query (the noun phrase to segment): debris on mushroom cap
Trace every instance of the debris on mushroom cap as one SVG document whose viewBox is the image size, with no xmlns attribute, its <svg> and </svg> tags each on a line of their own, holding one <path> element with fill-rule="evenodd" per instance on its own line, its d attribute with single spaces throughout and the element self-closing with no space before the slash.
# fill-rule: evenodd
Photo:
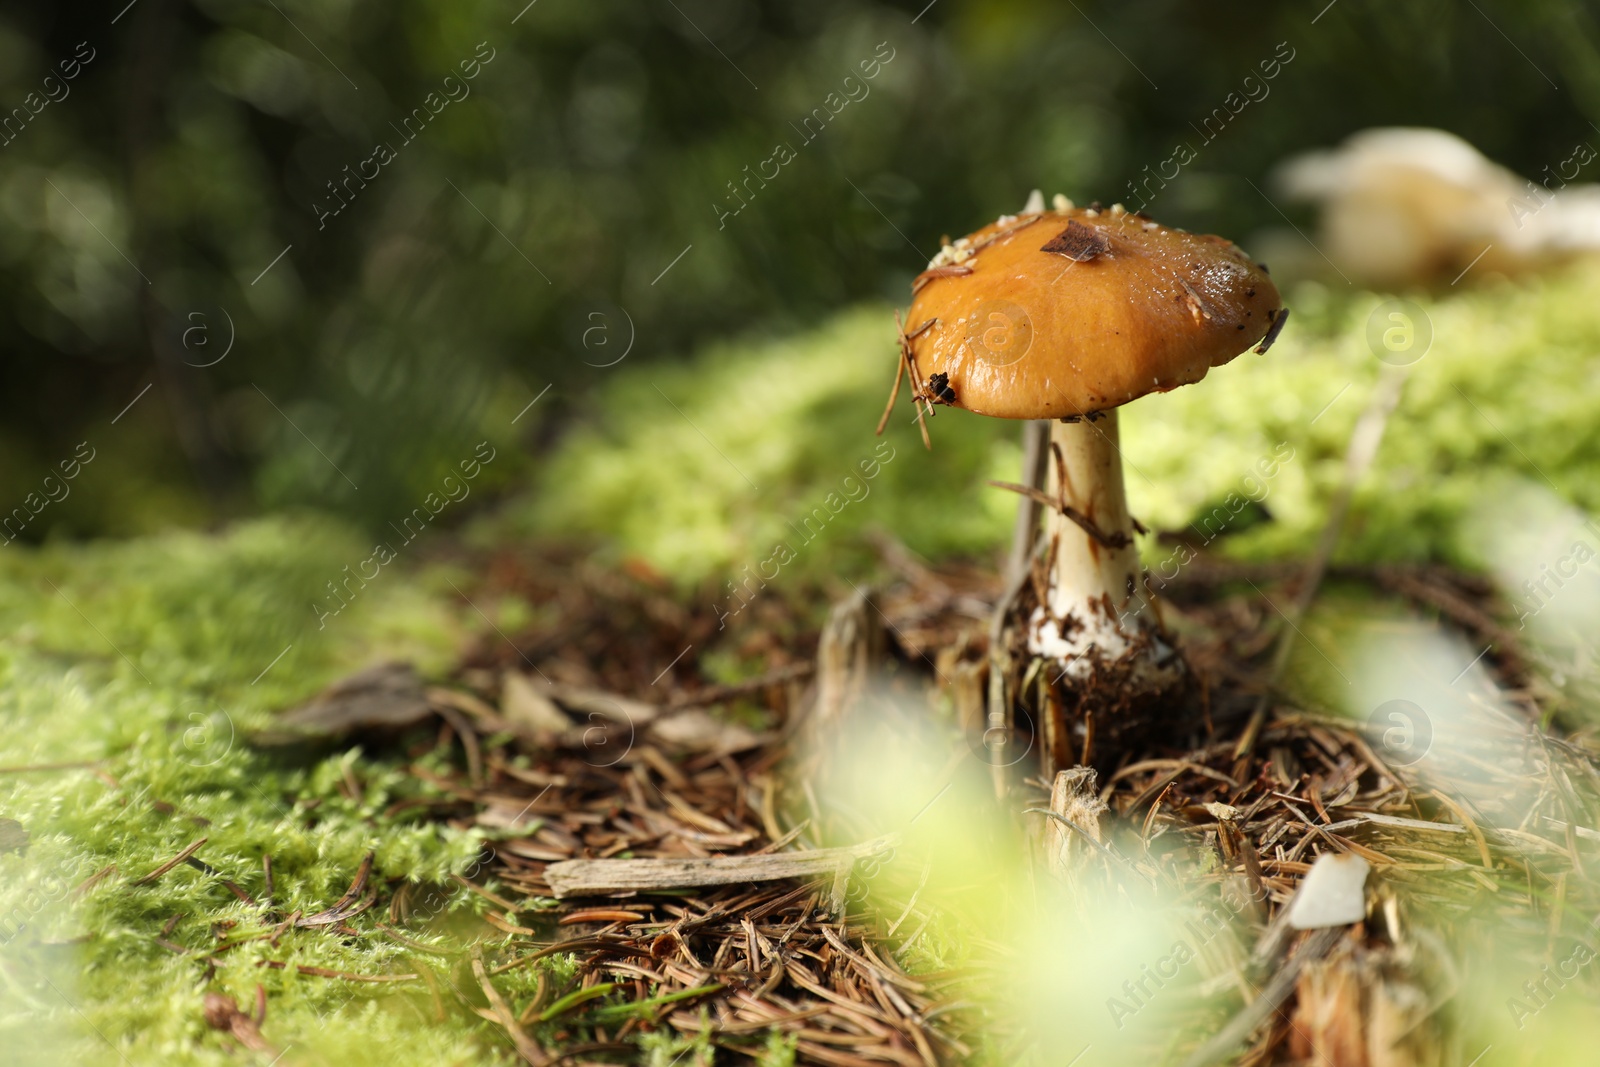
<svg viewBox="0 0 1600 1067">
<path fill-rule="evenodd" d="M 931 400 L 937 403 L 946 404 L 954 404 L 955 396 L 948 383 L 948 375 L 941 372 L 930 376 L 927 385 Z"/>
<path fill-rule="evenodd" d="M 1042 251 L 1060 254 L 1078 262 L 1084 262 L 1109 249 L 1110 242 L 1103 232 L 1072 219 L 1063 231 L 1041 247 Z"/>
<path fill-rule="evenodd" d="M 929 262 L 927 269 L 931 270 L 943 266 L 964 263 L 973 253 L 969 237 L 963 237 L 952 243 L 945 243 L 938 254 Z"/>
<path fill-rule="evenodd" d="M 1278 291 L 1265 271 L 1227 240 L 1162 226 L 1119 205 L 1078 209 L 1058 195 L 1051 210 L 1008 217 L 946 245 L 917 280 L 908 321 L 926 324 L 911 344 L 911 355 L 924 381 L 939 373 L 953 405 L 990 416 L 1026 419 L 1064 418 L 1117 407 L 1145 394 L 1198 381 L 1210 369 L 1273 337 L 1285 319 Z"/>
<path fill-rule="evenodd" d="M 1265 354 L 1274 342 L 1286 323 L 1289 313 L 1289 308 L 1281 308 L 1275 313 L 1268 311 L 1271 326 L 1254 351 L 1258 354 Z"/>
</svg>

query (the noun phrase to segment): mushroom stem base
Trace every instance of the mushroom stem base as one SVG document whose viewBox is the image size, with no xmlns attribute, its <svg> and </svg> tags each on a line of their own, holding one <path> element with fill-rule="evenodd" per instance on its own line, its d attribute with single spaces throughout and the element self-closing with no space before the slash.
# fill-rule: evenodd
<svg viewBox="0 0 1600 1067">
<path fill-rule="evenodd" d="M 1052 694 L 1044 723 L 1046 760 L 1069 767 L 1095 748 L 1132 731 L 1186 688 L 1187 670 L 1163 629 L 1157 603 L 1149 592 L 1133 540 L 1133 522 L 1127 510 L 1117 413 L 1114 409 L 1093 420 L 1051 424 L 1050 493 L 1088 522 L 1100 536 L 1095 536 L 1058 510 L 1049 512 L 1047 526 L 1051 557 L 1047 603 L 1036 607 L 1028 623 L 1029 652 L 1047 660 Z"/>
<path fill-rule="evenodd" d="M 1188 732 L 1182 725 L 1195 720 L 1190 678 L 1181 658 L 1173 654 L 1168 671 L 1152 670 L 1146 656 L 1132 653 L 1119 659 L 1097 658 L 1087 678 L 1074 679 L 1061 674 L 1059 660 L 1046 660 L 1046 675 L 1027 696 L 1036 722 L 1042 774 L 1048 779 L 1057 771 L 1082 765 L 1109 771 L 1124 753 Z"/>
</svg>

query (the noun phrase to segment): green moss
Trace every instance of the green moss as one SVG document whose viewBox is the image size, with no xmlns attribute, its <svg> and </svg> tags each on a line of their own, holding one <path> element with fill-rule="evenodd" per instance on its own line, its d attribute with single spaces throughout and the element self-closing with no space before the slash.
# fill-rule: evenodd
<svg viewBox="0 0 1600 1067">
<path fill-rule="evenodd" d="M 1564 498 L 1591 512 L 1600 509 L 1600 363 L 1600 320 L 1592 313 L 1600 293 L 1600 270 L 1590 267 L 1553 277 L 1416 301 L 1432 326 L 1432 347 L 1408 369 L 1403 400 L 1391 418 L 1375 463 L 1357 492 L 1341 555 L 1355 560 L 1439 558 L 1472 567 L 1483 562 L 1462 536 L 1464 522 L 1492 485 L 1516 479 L 1547 480 Z M 1325 521 L 1327 501 L 1342 478 L 1343 454 L 1381 368 L 1367 342 L 1368 318 L 1386 297 L 1304 285 L 1288 301 L 1297 314 L 1268 356 L 1247 355 L 1213 372 L 1203 383 L 1132 404 L 1123 428 L 1131 499 L 1150 524 L 1173 530 L 1212 513 L 1230 494 L 1250 495 L 1255 463 L 1286 442 L 1295 453 L 1257 495 L 1273 519 L 1231 536 L 1231 552 L 1260 556 L 1306 551 Z"/>
<path fill-rule="evenodd" d="M 774 1031 L 769 1033 L 766 1045 L 759 1060 L 760 1067 L 793 1067 L 795 1060 L 795 1047 L 798 1039 L 796 1035 L 786 1035 L 780 1032 Z"/>
<path fill-rule="evenodd" d="M 894 368 L 893 322 L 888 308 L 873 306 L 844 313 L 810 333 L 787 339 L 718 345 L 690 363 L 618 374 L 592 423 L 573 433 L 543 476 L 542 491 L 515 520 L 521 531 L 548 534 L 602 534 L 685 583 L 742 574 L 743 567 L 814 575 L 831 568 L 869 526 L 887 527 L 920 551 L 935 554 L 983 552 L 1007 521 L 1012 502 L 999 492 L 980 488 L 987 477 L 1010 477 L 1015 458 L 996 442 L 996 427 L 988 421 L 950 413 L 933 420 L 934 453 L 923 451 L 904 392 L 882 440 L 873 436 Z M 775 550 L 788 545 L 792 560 Z"/>
<path fill-rule="evenodd" d="M 274 947 L 260 913 L 201 870 L 181 865 L 150 885 L 134 883 L 201 836 L 203 861 L 256 897 L 265 891 L 261 857 L 272 856 L 277 903 L 312 913 L 340 897 L 369 849 L 376 852 L 375 878 L 440 882 L 467 867 L 480 848 L 477 837 L 435 824 L 385 821 L 383 808 L 418 787 L 390 761 L 354 751 L 287 765 L 245 746 L 242 736 L 268 713 L 382 651 L 439 663 L 449 656 L 451 631 L 444 612 L 398 575 L 371 585 L 348 613 L 320 630 L 309 604 L 319 586 L 364 552 L 347 531 L 324 523 L 279 521 L 245 525 L 217 538 L 192 535 L 6 555 L 0 562 L 0 620 L 13 637 L 0 646 L 0 678 L 7 728 L 0 738 L 0 767 L 94 760 L 95 768 L 0 773 L 0 814 L 20 821 L 32 837 L 26 853 L 0 855 L 0 1040 L 11 1062 L 238 1062 L 200 1014 L 204 992 L 221 989 L 248 1006 L 259 982 L 269 995 L 268 1037 L 298 1062 L 439 1063 L 473 1047 L 482 1061 L 500 1056 L 496 1036 L 456 1012 L 437 1025 L 421 985 L 369 986 L 267 968 L 269 959 L 361 974 L 412 973 L 435 960 L 377 935 L 348 940 L 319 931 L 291 931 Z M 213 924 L 224 924 L 234 948 L 210 955 Z M 363 786 L 359 801 L 340 790 L 347 767 Z M 167 940 L 192 951 L 180 957 L 155 940 L 175 915 Z M 443 911 L 477 906 L 462 892 Z M 86 891 L 74 889 L 112 867 Z"/>
<path fill-rule="evenodd" d="M 922 450 L 903 394 L 884 440 L 894 456 L 852 502 L 843 483 L 880 442 L 872 436 L 895 364 L 891 310 L 873 305 L 841 314 L 806 335 L 719 344 L 680 367 L 620 370 L 589 424 L 570 436 L 546 472 L 542 493 L 517 515 L 519 531 L 599 536 L 688 583 L 773 568 L 775 545 L 791 545 L 795 559 L 776 568 L 786 573 L 823 573 L 864 555 L 860 534 L 879 525 L 924 554 L 993 554 L 1005 543 L 1016 498 L 983 485 L 988 478 L 1016 479 L 1018 424 L 942 410 L 932 424 L 933 452 Z M 1566 498 L 1589 510 L 1600 508 L 1600 324 L 1591 311 L 1600 295 L 1600 270 L 1589 268 L 1517 285 L 1506 283 L 1416 301 L 1432 326 L 1432 348 L 1414 365 L 1376 462 L 1357 494 L 1342 554 L 1350 558 L 1479 560 L 1460 539 L 1460 523 L 1491 477 L 1508 474 L 1552 482 Z M 1262 556 L 1307 551 L 1324 522 L 1352 429 L 1382 369 L 1367 341 L 1368 318 L 1387 297 L 1308 284 L 1289 295 L 1295 317 L 1269 355 L 1246 354 L 1193 386 L 1141 399 L 1123 410 L 1122 436 L 1131 506 L 1152 528 L 1183 531 L 1231 554 Z M 1147 545 L 1152 563 L 1167 554 Z"/>
<path fill-rule="evenodd" d="M 649 1067 L 709 1067 L 714 1061 L 715 1049 L 709 1040 L 709 1025 L 707 1030 L 693 1036 L 682 1036 L 666 1029 L 643 1035 L 639 1043 L 644 1056 L 641 1062 Z"/>
</svg>

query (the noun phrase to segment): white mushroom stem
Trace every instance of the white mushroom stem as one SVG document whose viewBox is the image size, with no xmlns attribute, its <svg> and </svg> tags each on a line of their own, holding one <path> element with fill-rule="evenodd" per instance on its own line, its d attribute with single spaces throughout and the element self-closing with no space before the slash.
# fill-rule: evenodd
<svg viewBox="0 0 1600 1067">
<path fill-rule="evenodd" d="M 1049 493 L 1084 518 L 1117 545 L 1102 543 L 1057 509 L 1047 511 L 1047 534 L 1054 546 L 1054 564 L 1049 581 L 1049 612 L 1036 612 L 1030 632 L 1031 652 L 1062 661 L 1068 680 L 1087 681 L 1096 665 L 1127 664 L 1124 684 L 1139 689 L 1159 689 L 1181 677 L 1181 666 L 1163 637 L 1157 608 L 1149 595 L 1133 538 L 1133 525 L 1127 506 L 1115 408 L 1093 421 L 1054 422 L 1051 427 L 1052 452 L 1060 452 L 1049 460 Z"/>
</svg>

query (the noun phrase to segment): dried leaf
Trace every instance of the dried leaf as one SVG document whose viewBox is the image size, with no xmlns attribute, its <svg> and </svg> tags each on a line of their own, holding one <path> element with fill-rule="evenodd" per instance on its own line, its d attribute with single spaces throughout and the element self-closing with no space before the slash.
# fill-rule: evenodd
<svg viewBox="0 0 1600 1067">
<path fill-rule="evenodd" d="M 536 744 L 547 744 L 573 727 L 573 721 L 560 710 L 542 685 L 537 685 L 525 675 L 514 671 L 507 671 L 502 676 L 500 712 L 507 722 L 519 735 Z"/>
<path fill-rule="evenodd" d="M 688 709 L 666 715 L 651 724 L 648 731 L 649 737 L 670 747 L 686 751 L 732 753 L 754 748 L 763 743 L 767 737 L 738 724 L 722 720 L 702 709 Z"/>
<path fill-rule="evenodd" d="M 336 682 L 305 704 L 282 715 L 277 722 L 282 732 L 276 730 L 261 740 L 269 742 L 291 740 L 306 736 L 341 738 L 359 730 L 375 729 L 396 730 L 421 722 L 432 714 L 424 685 L 412 665 L 405 662 L 388 662 L 364 670 Z"/>
</svg>

